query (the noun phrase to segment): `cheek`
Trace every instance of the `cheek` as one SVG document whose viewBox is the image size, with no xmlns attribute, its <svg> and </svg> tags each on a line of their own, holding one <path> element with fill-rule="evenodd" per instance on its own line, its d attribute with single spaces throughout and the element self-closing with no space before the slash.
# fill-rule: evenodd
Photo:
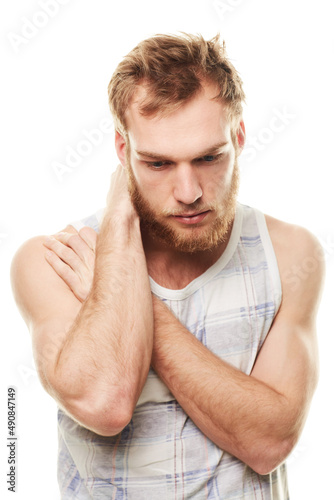
<svg viewBox="0 0 334 500">
<path fill-rule="evenodd" d="M 137 165 L 135 162 L 131 162 L 132 170 L 137 189 L 143 199 L 149 205 L 151 210 L 156 211 L 163 207 L 164 209 L 164 204 L 166 201 L 167 196 L 164 189 L 165 185 L 159 175 L 151 175 L 155 173 L 150 171 L 150 170 Z"/>
<path fill-rule="evenodd" d="M 207 184 L 205 192 L 207 201 L 213 201 L 221 197 L 221 196 L 224 192 L 226 187 L 226 183 L 220 176 L 218 177 L 217 175 L 217 177 L 209 181 Z"/>
<path fill-rule="evenodd" d="M 228 191 L 231 184 L 233 172 L 234 162 L 234 155 L 230 155 L 226 160 L 219 163 L 211 170 L 209 179 L 206 183 L 206 190 L 207 196 L 211 198 L 211 199 L 221 195 Z"/>
<path fill-rule="evenodd" d="M 131 164 L 133 175 L 138 186 L 142 191 L 146 191 L 151 190 L 157 187 L 158 183 L 157 182 L 157 177 L 153 176 L 151 170 L 144 165 L 143 165 L 131 156 Z"/>
<path fill-rule="evenodd" d="M 136 181 L 137 185 L 141 192 L 146 198 L 150 198 L 151 200 L 155 200 L 158 204 L 164 201 L 168 197 L 169 193 L 168 191 L 170 183 L 168 181 L 168 176 L 165 171 L 157 172 L 152 171 L 152 170 L 144 165 L 139 164 L 134 161 L 132 164 L 133 168 L 133 174 Z"/>
</svg>

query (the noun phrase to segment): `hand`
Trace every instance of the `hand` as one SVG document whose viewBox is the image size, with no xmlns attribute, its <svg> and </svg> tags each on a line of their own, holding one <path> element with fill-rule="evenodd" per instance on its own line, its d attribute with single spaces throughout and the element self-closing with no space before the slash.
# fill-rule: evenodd
<svg viewBox="0 0 334 500">
<path fill-rule="evenodd" d="M 105 212 L 113 215 L 122 216 L 120 217 L 127 216 L 138 217 L 136 212 L 132 204 L 131 199 L 128 188 L 127 173 L 126 168 L 121 165 L 118 165 L 115 171 L 112 173 L 111 178 L 110 185 L 106 200 L 106 207 Z"/>
<path fill-rule="evenodd" d="M 55 271 L 63 280 L 67 284 L 79 301 L 84 302 L 89 294 L 93 281 L 95 262 L 95 253 L 97 234 L 92 228 L 86 226 L 80 230 L 78 234 L 63 232 L 57 233 L 43 243 L 51 251 L 50 255 L 46 254 L 45 258 Z"/>
</svg>

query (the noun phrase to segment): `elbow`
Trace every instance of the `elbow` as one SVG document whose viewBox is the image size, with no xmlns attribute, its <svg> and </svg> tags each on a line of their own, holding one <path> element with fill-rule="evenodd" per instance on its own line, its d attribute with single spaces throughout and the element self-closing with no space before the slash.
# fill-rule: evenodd
<svg viewBox="0 0 334 500">
<path fill-rule="evenodd" d="M 67 401 L 64 406 L 69 415 L 81 425 L 94 433 L 102 436 L 109 437 L 119 434 L 130 422 L 132 418 L 132 411 L 120 401 L 111 401 L 105 400 L 102 404 L 98 404 L 89 398 L 80 398 L 79 400 L 70 403 Z"/>
<path fill-rule="evenodd" d="M 98 435 L 108 437 L 114 436 L 122 432 L 124 428 L 128 426 L 132 418 L 132 413 L 117 406 L 108 411 L 105 408 L 101 409 L 97 408 L 92 412 L 81 414 L 80 415 L 82 421 L 82 425 Z"/>
<path fill-rule="evenodd" d="M 253 469 L 258 475 L 268 475 L 280 466 L 286 459 L 292 450 L 296 442 L 296 439 L 289 438 L 276 442 L 271 441 L 261 445 L 261 447 L 258 447 L 252 455 L 247 465 Z"/>
<path fill-rule="evenodd" d="M 81 391 L 73 392 L 73 386 L 70 392 L 66 391 L 64 385 L 59 386 L 59 384 L 52 384 L 52 393 L 48 391 L 71 418 L 82 426 L 95 433 L 102 436 L 109 437 L 119 434 L 131 421 L 134 409 L 134 406 L 130 404 L 123 394 L 115 392 L 98 390 L 90 391 Z"/>
</svg>

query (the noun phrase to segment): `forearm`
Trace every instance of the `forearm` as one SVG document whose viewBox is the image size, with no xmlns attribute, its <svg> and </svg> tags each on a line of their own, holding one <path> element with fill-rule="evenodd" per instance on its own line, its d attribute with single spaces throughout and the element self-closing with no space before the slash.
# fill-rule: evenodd
<svg viewBox="0 0 334 500">
<path fill-rule="evenodd" d="M 58 398 L 62 399 L 66 408 L 80 420 L 80 414 L 89 419 L 87 412 L 92 411 L 91 417 L 94 421 L 94 413 L 103 412 L 115 417 L 115 410 L 122 421 L 130 418 L 147 376 L 151 357 L 153 337 L 153 321 L 152 302 L 145 258 L 142 245 L 138 218 L 106 213 L 97 242 L 94 275 L 91 290 L 67 336 L 59 352 L 54 370 L 54 378 L 58 392 Z"/>
<path fill-rule="evenodd" d="M 264 470 L 275 468 L 285 458 L 291 447 L 291 421 L 286 398 L 267 385 L 241 372 L 219 358 L 210 351 L 200 342 L 160 303 L 154 297 L 154 340 L 152 366 L 168 387 L 184 410 L 202 432 L 219 447 L 237 457 L 262 474 Z"/>
</svg>

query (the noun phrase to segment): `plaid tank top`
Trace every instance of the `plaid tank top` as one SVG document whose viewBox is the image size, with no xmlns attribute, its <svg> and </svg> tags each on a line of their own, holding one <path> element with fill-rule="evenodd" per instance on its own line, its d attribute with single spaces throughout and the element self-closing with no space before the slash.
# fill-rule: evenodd
<svg viewBox="0 0 334 500">
<path fill-rule="evenodd" d="M 149 374 L 131 421 L 120 434 L 110 437 L 100 436 L 81 426 L 59 408 L 58 413 L 59 446 L 58 463 L 58 479 L 62 499 L 160 500 L 208 499 L 223 500 L 289 500 L 285 463 L 268 475 L 259 475 L 237 458 L 219 448 L 197 428 L 152 369 Z M 219 260 L 204 273 L 181 290 L 164 289 L 150 278 L 152 292 L 162 299 L 190 332 L 214 353 L 246 374 L 250 374 L 258 353 L 267 335 L 281 302 L 281 283 L 276 259 L 263 214 L 255 209 L 238 203 L 231 236 L 226 248 Z M 88 225 L 98 232 L 103 215 L 103 209 L 99 209 L 95 214 L 70 224 L 78 230 Z"/>
</svg>

